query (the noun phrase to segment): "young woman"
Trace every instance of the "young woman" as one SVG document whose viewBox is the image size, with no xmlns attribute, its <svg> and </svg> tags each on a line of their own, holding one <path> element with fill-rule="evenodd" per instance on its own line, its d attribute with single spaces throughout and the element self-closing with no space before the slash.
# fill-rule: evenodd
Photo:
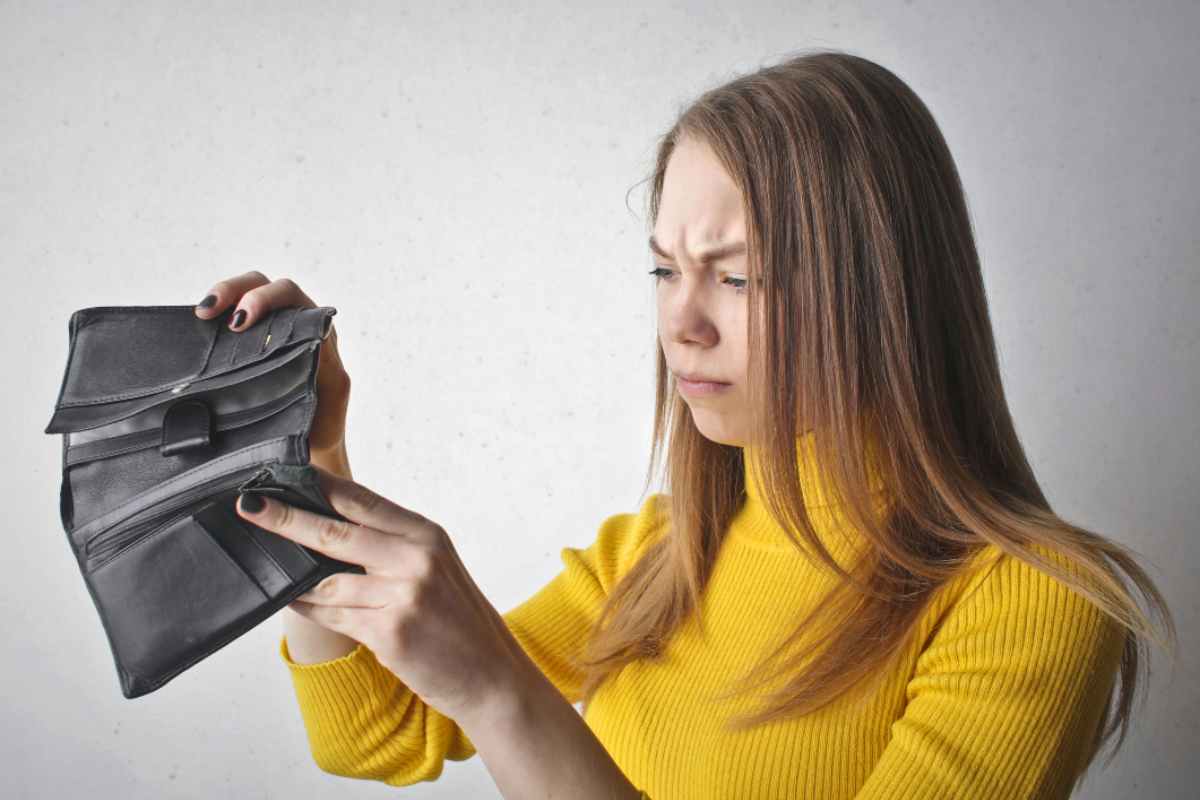
<svg viewBox="0 0 1200 800">
<path fill-rule="evenodd" d="M 652 494 L 637 511 L 607 517 L 590 547 L 562 549 L 563 571 L 524 602 L 501 617 L 472 582 L 440 525 L 353 482 L 344 449 L 344 414 L 350 386 L 331 335 L 322 354 L 320 414 L 309 441 L 332 505 L 356 524 L 340 524 L 271 501 L 247 520 L 364 567 L 367 575 L 334 575 L 290 606 L 279 651 L 291 674 L 315 761 L 325 772 L 401 785 L 438 778 L 446 761 L 481 755 L 504 796 L 703 798 L 1065 798 L 1118 725 L 1124 741 L 1147 638 L 1175 649 L 1175 626 L 1159 592 L 1125 547 L 1062 519 L 1051 510 L 1028 464 L 1007 409 L 969 215 L 953 159 L 929 110 L 895 74 L 861 57 L 824 50 L 800 55 L 708 91 L 685 110 L 660 144 L 649 203 L 659 343 L 653 467 L 666 443 L 669 494 Z M 237 305 L 242 328 L 273 306 L 313 303 L 293 282 L 252 273 L 219 283 L 197 313 L 209 317 Z M 1165 639 L 1152 627 L 1117 570 L 1130 578 L 1165 623 Z"/>
</svg>

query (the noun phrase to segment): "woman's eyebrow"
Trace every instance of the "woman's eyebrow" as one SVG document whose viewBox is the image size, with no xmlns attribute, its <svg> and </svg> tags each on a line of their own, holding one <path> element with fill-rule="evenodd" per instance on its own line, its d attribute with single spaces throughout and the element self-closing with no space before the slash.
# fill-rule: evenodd
<svg viewBox="0 0 1200 800">
<path fill-rule="evenodd" d="M 734 242 L 736 243 L 718 244 L 692 257 L 693 260 L 699 263 L 710 263 L 717 260 L 746 252 L 746 242 Z M 652 234 L 648 242 L 650 250 L 654 253 L 664 258 L 673 259 L 674 257 L 660 246 Z"/>
</svg>

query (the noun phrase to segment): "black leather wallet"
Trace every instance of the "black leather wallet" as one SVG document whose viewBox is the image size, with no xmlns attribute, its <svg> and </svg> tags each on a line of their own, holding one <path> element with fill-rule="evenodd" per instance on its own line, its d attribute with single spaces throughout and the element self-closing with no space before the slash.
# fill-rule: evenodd
<svg viewBox="0 0 1200 800">
<path fill-rule="evenodd" d="M 336 308 L 280 307 L 240 333 L 228 329 L 229 312 L 208 320 L 199 319 L 191 305 L 89 307 L 74 312 L 69 321 L 69 352 L 56 406 L 45 433 L 62 433 L 61 522 L 108 638 L 124 697 L 145 696 L 261 622 L 328 575 L 338 572 L 366 572 L 361 566 L 334 559 L 238 518 L 234 505 L 239 491 L 266 492 L 299 507 L 343 520 L 321 493 L 315 468 L 309 464 L 308 434 L 317 404 L 316 379 L 320 345 L 329 332 Z"/>
</svg>

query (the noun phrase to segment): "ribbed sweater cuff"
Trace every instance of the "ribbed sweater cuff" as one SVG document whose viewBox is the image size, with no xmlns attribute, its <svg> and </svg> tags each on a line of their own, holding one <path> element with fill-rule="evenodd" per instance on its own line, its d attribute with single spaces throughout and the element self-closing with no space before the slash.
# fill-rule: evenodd
<svg viewBox="0 0 1200 800">
<path fill-rule="evenodd" d="M 384 696 L 396 679 L 392 673 L 378 663 L 373 654 L 365 645 L 358 643 L 354 650 L 340 657 L 326 661 L 308 664 L 297 663 L 291 658 L 285 634 L 280 636 L 279 653 L 290 673 L 301 708 L 316 710 L 319 714 L 337 717 L 355 709 L 370 707 L 380 696 Z"/>
</svg>

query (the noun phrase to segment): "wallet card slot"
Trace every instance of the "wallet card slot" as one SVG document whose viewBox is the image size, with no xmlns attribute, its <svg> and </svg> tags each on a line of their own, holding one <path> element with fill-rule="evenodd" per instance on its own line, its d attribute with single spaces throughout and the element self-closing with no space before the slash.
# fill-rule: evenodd
<svg viewBox="0 0 1200 800">
<path fill-rule="evenodd" d="M 136 525 L 131 525 L 121 529 L 109 532 L 109 535 L 98 535 L 84 546 L 83 556 L 87 571 L 92 571 L 100 567 L 143 538 L 152 534 L 155 530 L 168 526 L 189 512 L 160 515 Z"/>
<path fill-rule="evenodd" d="M 302 308 L 296 307 L 285 307 L 255 321 L 251 326 L 240 331 L 233 331 L 226 325 L 219 331 L 206 373 L 199 376 L 200 380 L 237 369 L 247 363 L 255 361 L 287 344 L 286 336 L 281 334 L 291 327 L 292 321 Z"/>
<path fill-rule="evenodd" d="M 239 519 L 248 534 L 264 552 L 288 574 L 294 582 L 300 582 L 309 578 L 319 567 L 318 562 L 305 547 L 297 545 L 294 541 L 273 532 Z"/>
<path fill-rule="evenodd" d="M 121 675 L 123 691 L 128 698 L 146 693 L 216 650 L 218 646 L 257 624 L 270 608 L 260 588 L 190 513 L 174 520 L 156 535 L 85 575 Z"/>
<path fill-rule="evenodd" d="M 254 527 L 237 515 L 232 503 L 217 502 L 208 504 L 194 515 L 201 525 L 261 589 L 267 598 L 274 598 L 284 592 L 293 583 L 293 578 L 250 532 L 249 528 Z"/>
</svg>

